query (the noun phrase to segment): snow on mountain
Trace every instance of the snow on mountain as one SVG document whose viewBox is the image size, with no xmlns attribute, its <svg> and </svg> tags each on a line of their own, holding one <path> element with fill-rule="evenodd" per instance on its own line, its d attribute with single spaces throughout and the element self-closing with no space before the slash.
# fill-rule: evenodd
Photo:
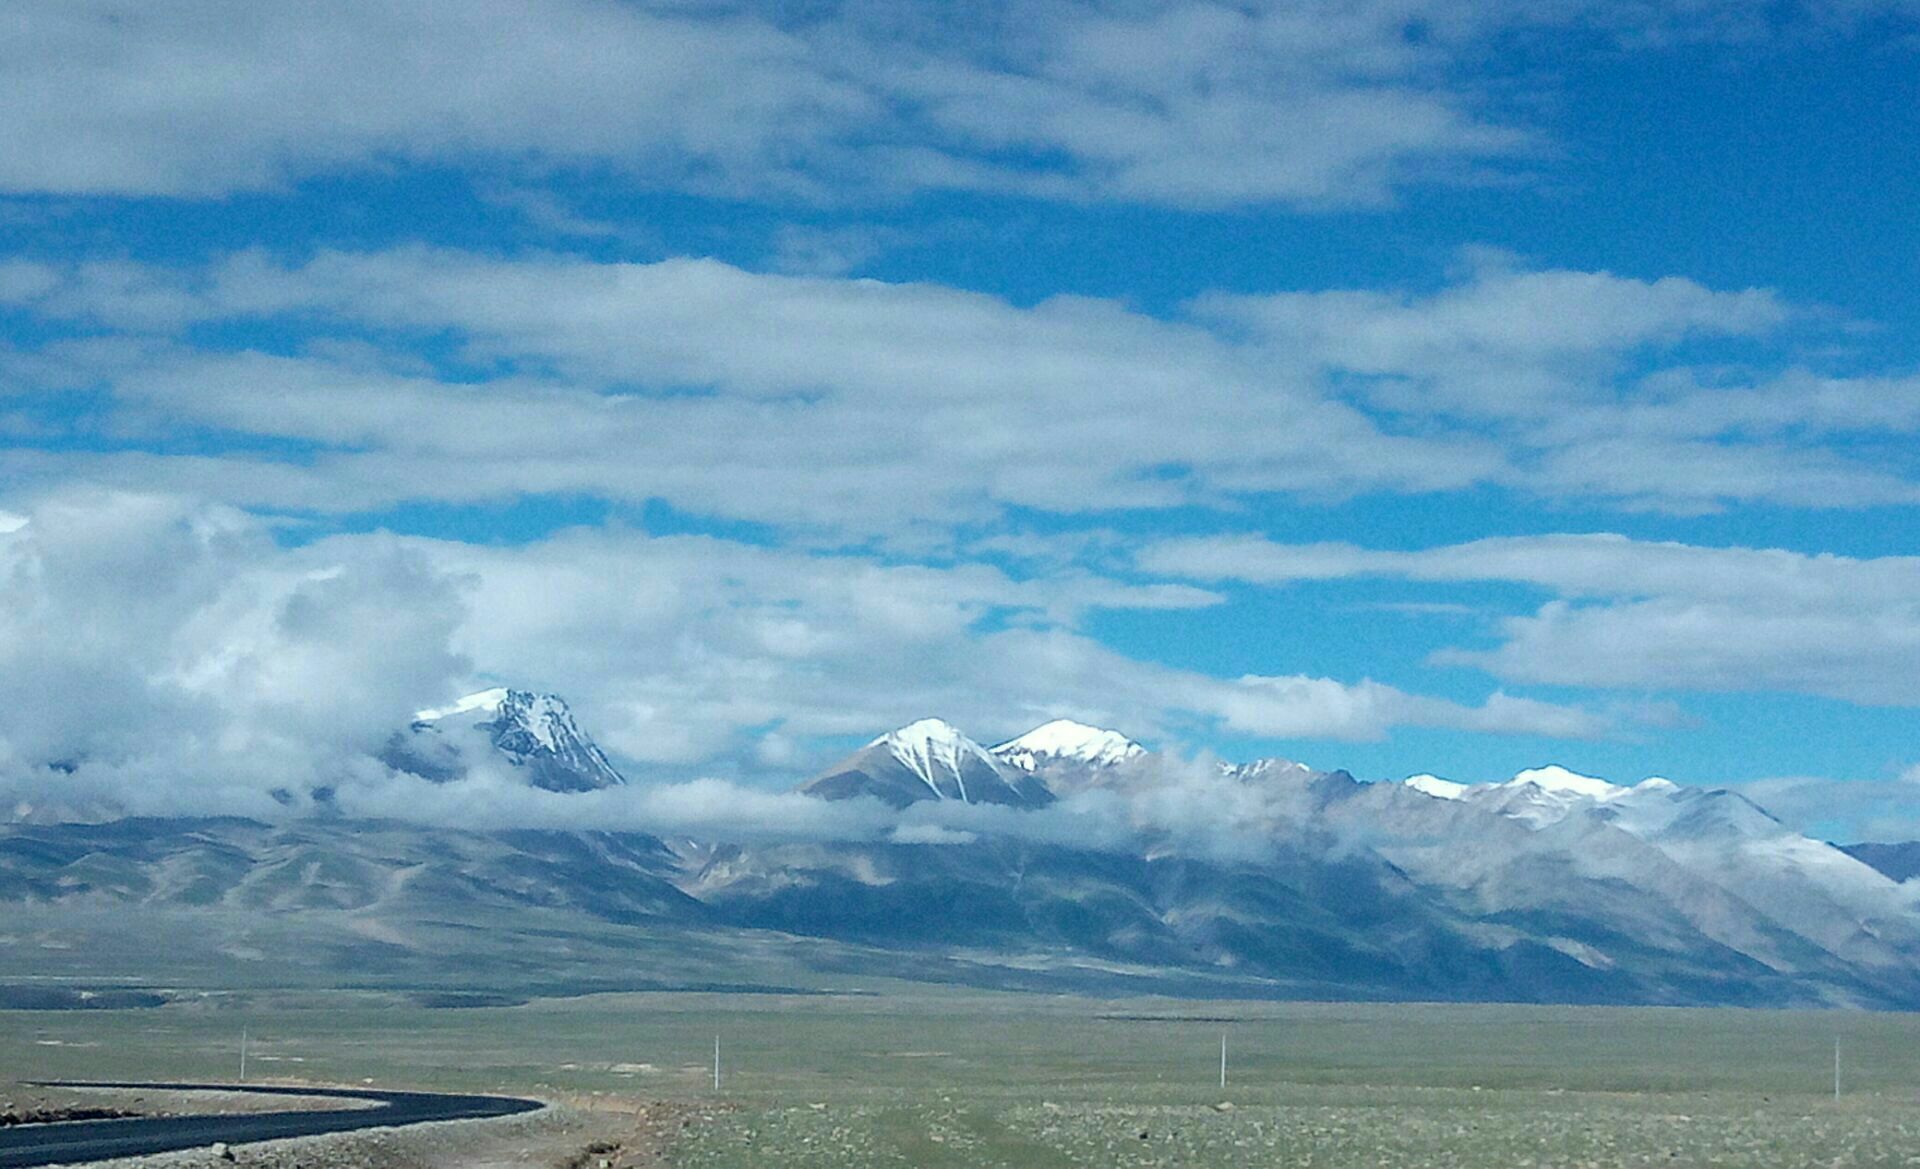
<svg viewBox="0 0 1920 1169">
<path fill-rule="evenodd" d="M 494 688 L 466 696 L 446 707 L 418 710 L 408 731 L 396 735 L 387 747 L 386 760 L 391 766 L 442 782 L 466 774 L 475 762 L 473 751 L 488 749 L 514 767 L 525 769 L 533 786 L 560 792 L 585 791 L 623 785 L 626 781 L 589 736 L 579 728 L 566 702 L 557 696 L 507 688 Z"/>
<path fill-rule="evenodd" d="M 868 747 L 883 747 L 897 760 L 923 781 L 937 798 L 956 798 L 968 803 L 965 775 L 971 764 L 986 763 L 990 768 L 995 762 L 991 753 L 951 725 L 937 718 L 925 718 L 878 737 L 869 743 Z"/>
<path fill-rule="evenodd" d="M 1599 800 L 1612 799 L 1629 790 L 1599 778 L 1583 775 L 1557 765 L 1548 766 L 1520 771 L 1503 786 L 1514 788 L 1529 785 L 1557 795 L 1582 797 Z"/>
<path fill-rule="evenodd" d="M 868 795 L 898 807 L 922 800 L 951 800 L 966 803 L 990 803 L 1032 807 L 1052 801 L 1052 793 L 1039 780 L 997 759 L 993 753 L 942 719 L 925 718 L 878 737 L 852 755 L 801 787 L 803 792 L 823 798 L 838 799 Z"/>
<path fill-rule="evenodd" d="M 1056 719 L 993 748 L 991 753 L 1000 760 L 1028 772 L 1036 772 L 1052 762 L 1066 762 L 1098 767 L 1110 767 L 1145 754 L 1145 748 L 1116 731 L 1095 727 L 1065 719 Z"/>
<path fill-rule="evenodd" d="M 1424 773 L 1409 777 L 1400 785 L 1439 799 L 1469 802 L 1539 828 L 1561 821 L 1573 808 L 1660 796 L 1679 789 L 1665 778 L 1651 777 L 1631 787 L 1575 772 L 1557 764 L 1523 770 L 1509 780 L 1497 783 L 1465 784 Z"/>
<path fill-rule="evenodd" d="M 1631 871 L 1616 871 L 1613 878 L 1633 883 L 1654 871 L 1646 854 L 1634 854 L 1609 834 L 1619 833 L 1652 850 L 1659 863 L 1675 865 L 1694 889 L 1711 888 L 1728 899 L 1716 904 L 1667 881 L 1666 893 L 1705 933 L 1778 969 L 1791 969 L 1806 959 L 1789 957 L 1793 950 L 1733 922 L 1726 906 L 1743 906 L 1765 930 L 1784 931 L 1855 968 L 1897 971 L 1909 967 L 1920 948 L 1920 892 L 1907 890 L 1834 846 L 1801 835 L 1740 794 L 1724 789 L 1680 785 L 1656 776 L 1627 787 L 1551 765 L 1526 771 L 1507 782 L 1462 787 L 1456 799 L 1464 806 L 1493 813 L 1549 838 L 1540 847 L 1566 852 L 1565 862 L 1597 875 L 1617 861 L 1630 859 Z M 1449 866 L 1466 859 L 1449 851 L 1439 862 Z"/>
<path fill-rule="evenodd" d="M 1606 803 L 1630 796 L 1662 794 L 1678 789 L 1665 778 L 1651 777 L 1632 787 L 1617 785 L 1600 778 L 1584 775 L 1555 764 L 1518 772 L 1512 779 L 1499 783 L 1465 784 L 1423 772 L 1404 779 L 1402 785 L 1433 797 L 1450 800 L 1471 800 L 1532 819 L 1541 815 L 1562 812 L 1579 801 Z"/>
<path fill-rule="evenodd" d="M 1537 828 L 1557 823 L 1578 807 L 1610 801 L 1630 790 L 1595 777 L 1585 776 L 1562 767 L 1551 765 L 1523 771 L 1507 782 L 1475 787 L 1465 797 Z"/>
<path fill-rule="evenodd" d="M 470 694 L 443 708 L 433 708 L 417 711 L 414 716 L 414 722 L 432 722 L 476 711 L 491 714 L 498 711 L 507 700 L 511 692 L 508 688 L 493 688 Z"/>
<path fill-rule="evenodd" d="M 1841 849 L 1793 830 L 1742 795 L 1725 789 L 1686 787 L 1652 779 L 1631 789 L 1631 797 L 1612 801 L 1595 812 L 1605 820 L 1656 847 L 1674 861 L 1754 905 L 1774 922 L 1858 967 L 1910 968 L 1920 948 L 1920 891 L 1908 889 Z"/>
<path fill-rule="evenodd" d="M 1422 773 L 1407 778 L 1403 782 L 1406 787 L 1440 799 L 1461 800 L 1470 789 L 1469 785 L 1448 780 L 1429 774 Z"/>
</svg>

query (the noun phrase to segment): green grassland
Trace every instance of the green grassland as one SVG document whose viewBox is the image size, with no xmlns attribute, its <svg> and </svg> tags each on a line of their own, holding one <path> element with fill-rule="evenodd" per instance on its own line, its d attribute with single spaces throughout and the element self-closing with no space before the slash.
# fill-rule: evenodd
<svg viewBox="0 0 1920 1169">
<path fill-rule="evenodd" d="M 241 1027 L 248 1029 L 254 1075 L 343 1082 L 713 1100 L 712 1120 L 691 1130 L 673 1155 L 682 1169 L 781 1165 L 967 1167 L 1304 1165 L 1309 1166 L 1920 1165 L 1920 1016 L 1891 1014 L 1437 1005 L 1242 1004 L 943 993 L 885 985 L 869 995 L 626 994 L 543 1000 L 512 1007 L 435 1010 L 372 994 L 219 995 L 148 1010 L 0 1012 L 0 1063 L 12 1077 L 232 1077 Z M 1832 1100 L 1834 1038 L 1844 1048 L 1845 1096 Z M 722 1041 L 724 1083 L 717 1094 L 708 1082 L 714 1036 Z M 1230 1040 L 1230 1085 L 1217 1086 L 1221 1034 Z"/>
</svg>

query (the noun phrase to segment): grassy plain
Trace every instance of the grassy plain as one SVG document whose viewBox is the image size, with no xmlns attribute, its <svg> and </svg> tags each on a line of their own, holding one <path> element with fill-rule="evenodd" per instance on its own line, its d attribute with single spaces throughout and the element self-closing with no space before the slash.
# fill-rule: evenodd
<svg viewBox="0 0 1920 1169">
<path fill-rule="evenodd" d="M 1241 1004 L 889 991 L 886 994 L 827 996 L 636 994 L 539 1001 L 507 1008 L 429 1009 L 363 994 L 221 997 L 141 1011 L 0 1012 L 0 1063 L 12 1077 L 232 1078 L 244 1024 L 256 1077 L 711 1101 L 710 1120 L 689 1130 L 672 1155 L 682 1169 L 758 1166 L 1048 1169 L 1057 1166 L 1920 1166 L 1920 1015 L 1435 1005 Z M 716 1094 L 708 1081 L 714 1036 L 722 1040 L 723 1088 Z M 1834 1038 L 1842 1042 L 1846 1094 L 1833 1101 Z M 1217 1086 L 1221 1033 L 1230 1041 L 1230 1086 Z"/>
</svg>

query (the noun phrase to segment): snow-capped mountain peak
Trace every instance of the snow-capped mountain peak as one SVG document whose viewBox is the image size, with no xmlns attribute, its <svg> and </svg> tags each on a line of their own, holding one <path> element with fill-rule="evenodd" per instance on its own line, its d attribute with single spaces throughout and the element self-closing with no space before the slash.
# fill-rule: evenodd
<svg viewBox="0 0 1920 1169">
<path fill-rule="evenodd" d="M 942 719 L 935 717 L 925 717 L 875 737 L 867 745 L 920 743 L 931 747 L 972 743 L 971 739 L 956 727 Z"/>
<path fill-rule="evenodd" d="M 1599 800 L 1616 798 L 1632 789 L 1619 786 L 1599 778 L 1583 775 L 1557 765 L 1548 766 L 1520 771 L 1513 779 L 1503 786 L 1514 787 L 1529 785 L 1558 795 L 1582 797 Z"/>
<path fill-rule="evenodd" d="M 950 724 L 938 718 L 923 718 L 869 742 L 868 747 L 883 747 L 939 795 L 943 781 L 950 779 L 959 786 L 959 798 L 967 800 L 963 775 L 970 760 L 980 760 L 991 766 L 994 761 L 990 752 Z"/>
<path fill-rule="evenodd" d="M 389 747 L 390 764 L 435 779 L 452 778 L 469 770 L 471 759 L 462 759 L 459 737 L 468 731 L 483 733 L 487 743 L 513 766 L 530 769 L 533 785 L 556 791 L 581 791 L 621 785 L 626 782 L 593 740 L 578 726 L 567 703 L 558 696 L 508 688 L 494 688 L 470 694 L 445 707 L 419 710 L 415 715 L 409 737 L 398 736 Z"/>
<path fill-rule="evenodd" d="M 991 753 L 1001 760 L 1030 773 L 1053 761 L 1067 761 L 1099 767 L 1112 766 L 1147 753 L 1145 748 L 1116 731 L 1091 726 L 1066 719 L 1056 719 L 994 748 Z"/>
<path fill-rule="evenodd" d="M 503 688 L 493 688 L 465 696 L 449 707 L 415 712 L 415 722 L 433 722 L 472 713 L 490 716 L 493 721 L 511 730 L 522 733 L 539 747 L 549 751 L 562 751 L 569 742 L 576 742 L 587 738 L 576 723 L 566 702 L 557 696 Z"/>
<path fill-rule="evenodd" d="M 1466 787 L 1459 796 L 1539 828 L 1560 822 L 1578 808 L 1647 809 L 1662 803 L 1682 789 L 1664 778 L 1653 777 L 1632 786 L 1620 785 L 1554 765 L 1520 771 L 1512 780 Z"/>
<path fill-rule="evenodd" d="M 1440 777 L 1424 773 L 1408 777 L 1403 782 L 1405 786 L 1437 798 L 1451 800 L 1461 800 L 1470 789 L 1468 785 L 1444 779 Z"/>
<path fill-rule="evenodd" d="M 854 754 L 802 786 L 803 792 L 830 800 L 869 795 L 900 808 L 925 799 L 1038 807 L 1053 797 L 1043 783 L 997 759 L 990 751 L 942 719 L 925 718 L 873 739 Z"/>
</svg>

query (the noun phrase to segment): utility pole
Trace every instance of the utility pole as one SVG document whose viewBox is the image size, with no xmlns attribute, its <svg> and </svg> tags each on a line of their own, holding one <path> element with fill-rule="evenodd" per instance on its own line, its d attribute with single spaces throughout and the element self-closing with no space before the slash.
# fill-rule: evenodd
<svg viewBox="0 0 1920 1169">
<path fill-rule="evenodd" d="M 1836 1036 L 1834 1043 L 1834 1098 L 1836 1103 L 1840 1102 L 1842 1086 L 1841 1057 L 1841 1040 Z"/>
<path fill-rule="evenodd" d="M 1227 1034 L 1223 1032 L 1221 1038 L 1219 1081 L 1220 1088 L 1224 1090 L 1227 1085 L 1227 1063 L 1228 1057 L 1227 1042 Z"/>
<path fill-rule="evenodd" d="M 239 1065 L 239 1081 L 245 1084 L 247 1076 L 246 1070 L 247 1056 L 247 1029 L 243 1026 L 240 1042 Z"/>
<path fill-rule="evenodd" d="M 720 1038 L 717 1033 L 714 1040 L 713 1071 L 713 1088 L 717 1093 L 721 1088 L 721 1069 Z"/>
</svg>

